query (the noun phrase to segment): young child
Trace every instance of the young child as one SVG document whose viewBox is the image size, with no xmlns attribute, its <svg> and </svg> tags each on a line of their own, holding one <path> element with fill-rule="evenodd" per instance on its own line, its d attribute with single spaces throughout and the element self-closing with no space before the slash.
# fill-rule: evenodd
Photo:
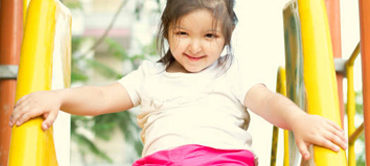
<svg viewBox="0 0 370 166">
<path fill-rule="evenodd" d="M 141 104 L 141 111 L 137 118 L 139 125 L 142 129 L 141 137 L 144 147 L 142 154 L 143 158 L 137 161 L 132 165 L 203 165 L 254 165 L 255 156 L 251 150 L 251 137 L 244 127 L 249 124 L 247 108 L 278 127 L 290 130 L 294 132 L 296 143 L 304 159 L 311 158 L 307 148 L 312 144 L 322 146 L 338 152 L 340 147 L 344 149 L 348 146 L 343 130 L 333 122 L 316 115 L 307 114 L 285 97 L 269 90 L 262 84 L 251 85 L 248 80 L 249 75 L 239 70 L 238 63 L 233 57 L 231 50 L 231 38 L 237 19 L 233 10 L 234 0 L 167 0 L 166 7 L 161 18 L 159 37 L 161 52 L 164 56 L 156 63 L 146 61 L 136 70 L 111 85 L 103 86 L 86 86 L 68 89 L 36 92 L 23 97 L 17 102 L 10 121 L 10 126 L 19 125 L 34 117 L 41 116 L 45 118 L 42 127 L 46 131 L 53 123 L 59 110 L 78 115 L 96 115 L 116 112 L 129 109 Z M 169 48 L 164 48 L 167 41 Z M 226 49 L 226 55 L 221 55 Z"/>
</svg>

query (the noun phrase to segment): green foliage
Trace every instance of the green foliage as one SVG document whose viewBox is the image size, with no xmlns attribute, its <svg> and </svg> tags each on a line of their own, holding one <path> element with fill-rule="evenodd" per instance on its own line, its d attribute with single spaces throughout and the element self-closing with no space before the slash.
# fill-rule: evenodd
<svg viewBox="0 0 370 166">
<path fill-rule="evenodd" d="M 136 1 L 135 10 L 135 15 L 137 20 L 140 20 L 141 16 L 140 14 L 142 10 L 144 5 L 143 0 L 138 0 Z"/>
<path fill-rule="evenodd" d="M 114 56 L 118 59 L 122 61 L 127 60 L 125 59 L 130 59 L 127 52 L 126 51 L 121 45 L 112 39 L 108 38 L 106 39 L 105 40 L 105 41 L 108 45 L 108 51 Z"/>
<path fill-rule="evenodd" d="M 109 162 L 110 163 L 112 163 L 112 159 L 110 158 L 103 152 L 89 139 L 84 135 L 77 132 L 77 129 L 78 123 L 85 125 L 90 121 L 87 118 L 78 116 L 72 116 L 71 123 L 71 132 L 72 140 L 73 140 L 80 146 L 78 147 L 81 153 L 85 154 L 89 152 L 91 152 L 97 156 Z"/>
<path fill-rule="evenodd" d="M 70 9 L 82 9 L 83 7 L 81 2 L 79 1 L 68 0 L 64 0 L 63 3 L 63 4 L 69 8 Z"/>
<path fill-rule="evenodd" d="M 356 115 L 363 117 L 363 112 L 362 91 L 357 91 L 359 92 L 355 92 L 355 107 Z M 361 165 L 365 165 L 365 152 L 363 149 L 362 152 L 360 154 L 356 156 L 356 165 L 363 166 Z M 358 141 L 362 143 L 360 144 L 365 144 L 365 140 L 363 132 L 358 138 L 356 141 L 356 142 Z M 345 103 L 345 108 L 347 108 L 347 103 Z"/>
<path fill-rule="evenodd" d="M 138 138 L 139 133 L 139 129 L 136 124 L 132 114 L 128 111 L 123 111 L 111 114 L 107 114 L 91 117 L 77 116 L 73 115 L 71 121 L 71 130 L 72 140 L 78 143 L 81 154 L 91 153 L 100 158 L 110 163 L 112 162 L 112 159 L 108 156 L 93 143 L 93 141 L 78 131 L 79 127 L 83 128 L 88 131 L 92 132 L 96 138 L 107 141 L 111 139 L 114 130 L 117 126 L 124 136 L 126 142 L 134 146 L 138 157 L 141 152 L 143 146 Z M 72 82 L 86 82 L 90 79 L 86 72 L 87 70 L 91 70 L 108 79 L 120 79 L 123 75 L 114 71 L 111 67 L 101 63 L 94 59 L 83 55 L 77 56 L 76 53 L 72 60 Z M 132 62 L 138 59 L 145 58 L 140 56 L 128 56 L 125 49 L 121 47 L 118 43 L 111 39 L 106 39 L 109 49 L 108 53 L 113 55 L 117 60 L 124 61 L 128 61 Z M 78 48 L 81 43 L 85 41 L 85 38 L 73 38 L 74 47 L 72 48 L 75 52 L 78 52 Z"/>
<path fill-rule="evenodd" d="M 356 109 L 356 114 L 359 115 L 363 117 L 363 108 L 362 95 L 362 91 L 359 91 L 355 93 Z M 365 152 L 363 148 L 362 151 L 357 157 L 356 155 L 356 165 L 362 166 L 365 165 Z M 356 141 L 357 143 L 357 141 L 361 142 L 361 144 L 365 145 L 365 137 L 363 133 L 362 131 L 362 133 Z"/>
<path fill-rule="evenodd" d="M 115 129 L 119 129 L 123 135 L 126 142 L 127 143 L 134 147 L 137 156 L 140 156 L 143 146 L 139 138 L 139 130 L 140 130 L 136 124 L 136 118 L 131 112 L 122 110 L 121 112 L 109 114 L 105 114 L 92 117 L 76 116 L 72 114 L 71 123 L 71 132 L 72 140 L 78 144 L 78 149 L 83 158 L 87 154 L 93 154 L 97 157 L 111 163 L 114 161 L 107 155 L 96 145 L 92 139 L 81 132 L 81 129 L 87 131 L 93 135 L 98 139 L 106 141 L 110 141 Z M 131 56 L 121 44 L 105 35 L 102 35 L 89 50 L 81 50 L 84 44 L 94 39 L 88 37 L 78 36 L 72 36 L 72 68 L 71 79 L 72 83 L 80 83 L 84 84 L 90 80 L 88 73 L 95 73 L 109 80 L 116 80 L 125 75 L 116 71 L 112 67 L 98 61 L 89 55 L 89 53 L 94 52 L 98 44 L 104 44 L 108 46 L 108 54 L 115 58 L 118 61 L 125 62 L 125 64 L 130 63 L 135 70 L 138 67 L 142 60 L 146 59 L 147 57 L 157 55 L 156 51 L 155 40 L 149 45 L 142 45 L 139 53 L 132 55 Z M 134 17 L 138 20 L 142 17 L 142 13 L 146 0 L 135 0 L 135 8 L 134 13 L 129 17 Z M 79 10 L 83 12 L 83 3 L 79 0 L 62 0 L 63 3 L 69 8 L 73 10 Z M 160 13 L 161 9 L 161 0 L 152 0 L 155 1 L 158 7 L 153 13 Z M 126 4 L 125 2 L 130 0 L 122 0 L 122 7 Z M 112 19 L 111 25 L 116 21 L 115 16 Z M 117 10 L 116 15 L 121 11 L 122 10 Z M 110 30 L 109 26 L 106 31 Z"/>
<path fill-rule="evenodd" d="M 100 62 L 93 59 L 84 59 L 87 64 L 89 67 L 94 69 L 95 71 L 104 76 L 107 78 L 110 78 L 117 79 L 123 76 L 112 69 L 112 68 Z"/>
<path fill-rule="evenodd" d="M 92 117 L 76 116 L 72 114 L 71 125 L 71 130 L 72 140 L 76 142 L 81 155 L 83 156 L 90 153 L 95 155 L 95 156 L 112 164 L 112 159 L 108 156 L 89 138 L 82 133 L 78 132 L 80 127 L 90 132 L 98 139 L 106 141 L 110 140 L 115 129 L 118 128 L 123 135 L 126 142 L 135 148 L 136 156 L 140 156 L 143 146 L 139 138 L 139 129 L 136 123 L 136 119 L 131 112 L 122 110 L 121 112 L 109 114 L 105 114 Z M 83 43 L 92 39 L 84 37 L 72 37 L 72 50 L 73 54 L 72 59 L 72 71 L 71 75 L 73 83 L 81 82 L 82 83 L 89 81 L 89 76 L 86 71 L 91 71 L 111 80 L 116 80 L 120 78 L 124 75 L 113 70 L 111 66 L 106 65 L 87 55 L 90 52 L 82 53 L 79 50 Z M 110 38 L 105 38 L 103 43 L 108 46 L 108 54 L 115 58 L 118 61 L 131 63 L 134 69 L 137 68 L 141 61 L 151 56 L 157 55 L 156 52 L 155 39 L 148 45 L 143 45 L 140 53 L 132 55 L 128 54 L 126 49 L 121 46 L 118 42 Z"/>
<path fill-rule="evenodd" d="M 106 114 L 100 115 L 92 117 L 79 116 L 73 115 L 71 122 L 71 132 L 72 138 L 79 146 L 79 150 L 84 154 L 91 153 L 100 158 L 105 160 L 110 163 L 112 162 L 112 159 L 108 156 L 94 144 L 92 140 L 88 138 L 83 134 L 78 132 L 78 128 L 81 127 L 87 130 L 92 132 L 97 138 L 108 142 L 111 138 L 114 130 L 118 126 L 124 137 L 126 142 L 134 146 L 136 151 L 136 155 L 139 156 L 142 149 L 142 145 L 140 141 L 137 136 L 139 135 L 139 130 L 132 115 L 129 111 L 123 111 L 118 113 Z"/>
<path fill-rule="evenodd" d="M 365 157 L 365 151 L 363 150 L 361 154 L 355 157 L 357 158 L 356 162 L 356 165 L 361 166 L 365 166 L 366 164 L 365 165 L 366 157 L 365 159 L 366 155 Z M 357 141 L 362 141 L 360 142 L 365 143 L 365 137 L 363 133 L 358 139 L 360 139 Z"/>
<path fill-rule="evenodd" d="M 81 68 L 79 64 L 81 63 L 80 58 L 76 56 L 72 56 L 71 69 L 71 81 L 72 83 L 79 82 L 84 82 L 88 81 L 88 76 L 87 76 L 85 71 Z M 83 38 L 79 37 L 72 37 L 72 55 L 76 55 L 76 53 L 80 47 L 81 43 L 85 40 Z"/>
<path fill-rule="evenodd" d="M 134 12 L 135 18 L 138 20 L 140 20 L 142 16 L 142 11 L 144 7 L 145 3 L 146 0 L 136 0 L 136 2 Z M 156 13 L 160 13 L 161 11 L 161 7 L 162 5 L 161 0 L 153 0 L 157 5 L 156 9 L 153 11 L 152 12 Z"/>
<path fill-rule="evenodd" d="M 355 96 L 356 105 L 355 108 L 357 114 L 363 114 L 363 108 L 362 95 L 362 91 L 359 91 L 355 93 L 356 98 Z"/>
</svg>

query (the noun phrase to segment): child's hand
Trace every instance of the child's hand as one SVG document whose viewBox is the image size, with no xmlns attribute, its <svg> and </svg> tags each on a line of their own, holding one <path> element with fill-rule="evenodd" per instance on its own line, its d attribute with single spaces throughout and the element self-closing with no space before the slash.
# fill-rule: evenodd
<svg viewBox="0 0 370 166">
<path fill-rule="evenodd" d="M 25 96 L 18 100 L 16 104 L 15 105 L 14 110 L 10 118 L 9 125 L 12 126 L 15 124 L 19 126 L 32 118 L 42 115 L 45 120 L 42 124 L 43 131 L 49 128 L 53 123 L 57 116 L 57 114 L 60 108 L 61 103 L 58 97 L 54 91 L 39 91 L 41 92 L 36 92 Z"/>
<path fill-rule="evenodd" d="M 312 144 L 324 147 L 330 149 L 334 151 L 339 152 L 340 150 L 339 146 L 344 149 L 348 148 L 347 147 L 347 140 L 344 131 L 337 125 L 333 122 L 322 117 L 317 115 L 304 114 L 304 115 L 297 117 L 292 127 L 295 136 L 295 140 L 301 154 L 305 160 L 310 159 L 310 154 L 308 151 L 308 147 Z"/>
</svg>

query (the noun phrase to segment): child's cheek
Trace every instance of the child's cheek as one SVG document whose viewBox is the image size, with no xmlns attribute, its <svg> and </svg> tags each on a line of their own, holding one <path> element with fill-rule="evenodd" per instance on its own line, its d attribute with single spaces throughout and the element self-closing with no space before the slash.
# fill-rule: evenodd
<svg viewBox="0 0 370 166">
<path fill-rule="evenodd" d="M 183 38 L 179 38 L 181 39 L 178 39 L 176 43 L 177 43 L 177 48 L 180 49 L 182 50 L 180 51 L 185 51 L 182 49 L 186 49 L 190 42 L 189 43 L 189 39 Z"/>
</svg>

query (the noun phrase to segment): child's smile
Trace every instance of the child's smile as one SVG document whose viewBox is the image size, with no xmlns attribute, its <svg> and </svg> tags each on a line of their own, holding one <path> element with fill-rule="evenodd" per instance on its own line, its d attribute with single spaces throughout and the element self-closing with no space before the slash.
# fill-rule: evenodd
<svg viewBox="0 0 370 166">
<path fill-rule="evenodd" d="M 203 58 L 206 58 L 206 56 L 195 56 L 189 55 L 185 53 L 183 54 L 190 59 L 192 61 L 197 61 Z"/>
<path fill-rule="evenodd" d="M 225 39 L 222 33 L 222 28 L 220 22 L 218 22 L 208 10 L 204 9 L 200 9 L 192 12 L 184 16 L 179 20 L 177 24 L 173 24 L 170 26 L 169 37 L 168 39 L 171 52 L 176 61 L 168 67 L 168 72 L 191 72 L 189 73 L 199 72 L 203 70 L 215 62 L 219 57 L 224 48 L 225 43 Z"/>
</svg>

